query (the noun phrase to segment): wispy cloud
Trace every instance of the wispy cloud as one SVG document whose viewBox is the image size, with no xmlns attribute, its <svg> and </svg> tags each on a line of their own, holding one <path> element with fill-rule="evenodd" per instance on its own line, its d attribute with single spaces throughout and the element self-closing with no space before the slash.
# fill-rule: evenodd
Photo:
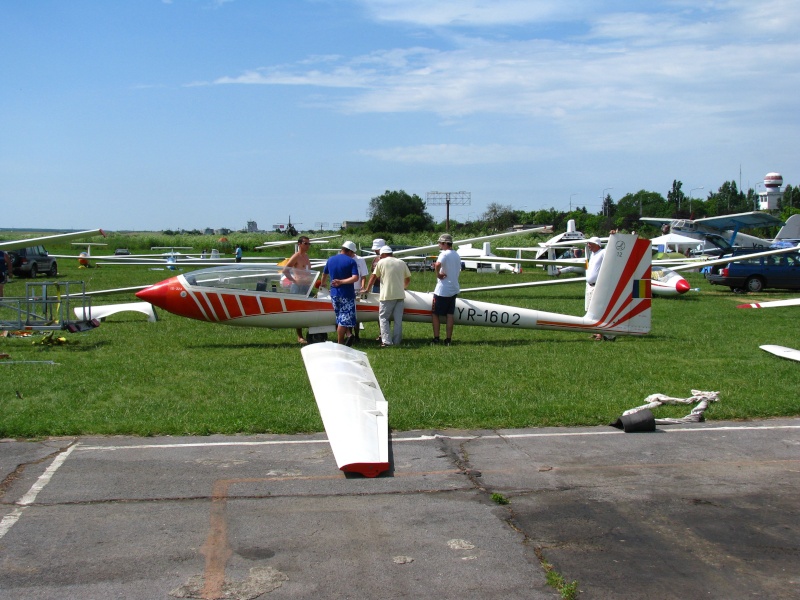
<svg viewBox="0 0 800 600">
<path fill-rule="evenodd" d="M 472 27 L 439 45 L 381 49 L 364 55 L 310 57 L 297 63 L 266 67 L 215 79 L 213 84 L 310 86 L 346 90 L 326 100 L 325 105 L 346 114 L 385 113 L 430 113 L 450 122 L 476 114 L 510 116 L 561 128 L 560 136 L 586 139 L 586 143 L 614 147 L 644 140 L 654 141 L 670 132 L 699 131 L 701 122 L 705 127 L 734 128 L 743 105 L 761 107 L 767 120 L 774 107 L 784 105 L 787 91 L 800 85 L 800 44 L 794 34 L 800 24 L 800 5 L 781 0 L 769 0 L 756 4 L 735 0 L 698 4 L 680 1 L 660 4 L 654 12 L 633 11 L 635 4 L 621 0 L 613 5 L 619 12 L 595 14 L 582 2 L 454 1 L 358 0 L 374 19 L 453 29 Z M 549 23 L 580 13 L 580 35 L 547 37 L 545 29 L 521 27 L 527 22 Z M 498 22 L 518 26 L 511 36 L 482 37 L 480 26 Z M 491 154 L 473 148 L 452 154 L 457 162 L 482 155 L 486 161 Z M 419 147 L 407 153 L 398 148 L 385 151 L 396 160 L 412 160 Z M 518 148 L 504 154 L 514 156 Z"/>
<path fill-rule="evenodd" d="M 439 165 L 467 165 L 518 162 L 523 162 L 541 158 L 544 150 L 526 146 L 505 146 L 497 144 L 482 145 L 438 144 L 428 144 L 426 145 L 406 146 L 362 151 L 361 154 L 385 161 L 412 164 Z"/>
<path fill-rule="evenodd" d="M 562 1 L 544 0 L 531 1 L 527 0 L 438 0 L 434 3 L 427 0 L 358 0 L 372 18 L 378 21 L 408 23 L 428 27 L 517 25 L 536 22 L 545 22 L 562 19 L 575 14 L 587 14 L 593 4 L 584 0 L 566 0 Z"/>
</svg>

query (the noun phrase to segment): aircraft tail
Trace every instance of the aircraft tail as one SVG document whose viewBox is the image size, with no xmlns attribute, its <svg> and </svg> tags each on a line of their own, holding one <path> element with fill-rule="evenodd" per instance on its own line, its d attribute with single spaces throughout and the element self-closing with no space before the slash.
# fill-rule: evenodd
<svg viewBox="0 0 800 600">
<path fill-rule="evenodd" d="M 632 234 L 613 234 L 609 239 L 595 289 L 585 319 L 594 323 L 594 327 L 606 334 L 647 334 L 651 329 L 651 252 L 649 240 L 641 239 Z"/>
<path fill-rule="evenodd" d="M 790 216 L 786 223 L 777 234 L 775 241 L 788 240 L 800 240 L 800 214 L 797 214 Z"/>
</svg>

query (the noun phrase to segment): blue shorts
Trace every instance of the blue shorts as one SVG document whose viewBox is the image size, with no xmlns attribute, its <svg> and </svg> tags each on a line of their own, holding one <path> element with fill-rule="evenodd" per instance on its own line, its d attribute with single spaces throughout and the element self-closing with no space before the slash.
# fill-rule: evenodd
<svg viewBox="0 0 800 600">
<path fill-rule="evenodd" d="M 439 316 L 453 315 L 455 311 L 456 301 L 456 295 L 447 297 L 443 296 L 439 296 L 434 294 L 434 298 L 432 310 L 433 313 Z"/>
<path fill-rule="evenodd" d="M 356 327 L 357 323 L 356 318 L 356 311 L 355 298 L 350 298 L 339 296 L 330 296 L 336 317 L 336 323 L 338 326 L 349 327 Z"/>
</svg>

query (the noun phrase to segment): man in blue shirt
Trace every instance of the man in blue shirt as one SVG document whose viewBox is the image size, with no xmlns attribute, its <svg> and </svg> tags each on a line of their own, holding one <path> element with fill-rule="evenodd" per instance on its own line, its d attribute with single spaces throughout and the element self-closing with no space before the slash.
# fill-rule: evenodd
<svg viewBox="0 0 800 600">
<path fill-rule="evenodd" d="M 345 241 L 342 246 L 340 253 L 329 258 L 324 268 L 321 279 L 320 287 L 324 287 L 328 276 L 331 280 L 330 287 L 330 295 L 336 317 L 338 343 L 351 346 L 353 342 L 353 336 L 349 335 L 349 329 L 357 326 L 355 300 L 356 300 L 354 283 L 359 279 L 358 265 L 354 258 L 356 251 L 356 245 L 351 241 Z"/>
</svg>

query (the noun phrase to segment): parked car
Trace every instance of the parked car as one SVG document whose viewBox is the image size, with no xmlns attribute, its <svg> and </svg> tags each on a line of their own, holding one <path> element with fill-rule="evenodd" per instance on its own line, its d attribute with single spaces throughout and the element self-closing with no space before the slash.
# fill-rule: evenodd
<svg viewBox="0 0 800 600">
<path fill-rule="evenodd" d="M 711 284 L 728 286 L 733 291 L 759 292 L 766 288 L 789 289 L 795 290 L 800 288 L 800 253 L 794 252 L 774 255 L 743 259 L 706 274 L 706 278 Z"/>
<path fill-rule="evenodd" d="M 118 248 L 114 250 L 114 255 L 119 256 L 126 256 L 131 254 L 129 250 L 126 248 Z"/>
<path fill-rule="evenodd" d="M 35 277 L 39 273 L 45 273 L 52 277 L 56 277 L 58 273 L 58 268 L 56 259 L 48 255 L 47 251 L 42 245 L 10 251 L 12 262 L 12 270 L 14 275 L 18 276 Z"/>
</svg>

